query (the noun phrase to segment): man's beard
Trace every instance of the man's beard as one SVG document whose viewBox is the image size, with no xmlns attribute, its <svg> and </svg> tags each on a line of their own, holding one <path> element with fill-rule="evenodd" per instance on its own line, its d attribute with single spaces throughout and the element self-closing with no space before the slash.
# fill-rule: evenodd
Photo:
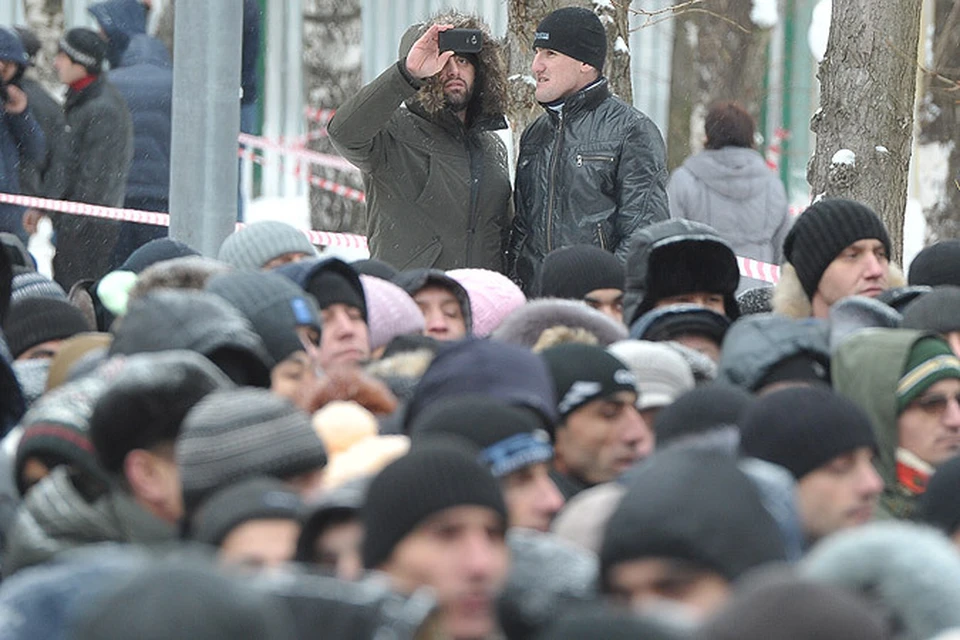
<svg viewBox="0 0 960 640">
<path fill-rule="evenodd" d="M 473 97 L 473 87 L 468 87 L 465 92 L 444 92 L 445 105 L 452 111 L 458 113 L 467 109 Z"/>
</svg>

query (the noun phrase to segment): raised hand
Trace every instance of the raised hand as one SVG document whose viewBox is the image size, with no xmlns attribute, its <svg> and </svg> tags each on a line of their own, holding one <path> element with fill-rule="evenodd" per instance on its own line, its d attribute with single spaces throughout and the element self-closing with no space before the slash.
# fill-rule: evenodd
<svg viewBox="0 0 960 640">
<path fill-rule="evenodd" d="M 429 27 L 427 31 L 414 43 L 406 58 L 406 66 L 409 73 L 416 78 L 421 79 L 433 76 L 442 70 L 450 58 L 454 55 L 453 51 L 439 52 L 438 33 L 454 28 L 451 24 L 435 25 Z"/>
<path fill-rule="evenodd" d="M 15 115 L 21 113 L 26 109 L 28 100 L 26 95 L 20 88 L 15 85 L 10 84 L 6 84 L 5 88 L 7 92 L 7 100 L 3 105 L 7 113 Z"/>
</svg>

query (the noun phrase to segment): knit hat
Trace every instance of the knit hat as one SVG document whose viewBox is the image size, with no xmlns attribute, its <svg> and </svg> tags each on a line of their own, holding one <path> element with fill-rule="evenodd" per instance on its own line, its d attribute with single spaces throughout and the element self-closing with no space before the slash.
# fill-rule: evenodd
<svg viewBox="0 0 960 640">
<path fill-rule="evenodd" d="M 369 322 L 368 311 L 362 284 L 356 271 L 347 263 L 337 258 L 321 258 L 317 259 L 308 259 L 282 265 L 274 270 L 275 272 L 288 278 L 316 299 L 321 310 L 332 304 L 341 303 L 358 308 L 365 323 Z"/>
<path fill-rule="evenodd" d="M 553 459 L 553 449 L 541 418 L 529 409 L 513 406 L 478 395 L 463 395 L 443 399 L 430 405 L 419 415 L 410 428 L 415 447 L 439 433 L 462 437 L 480 450 L 478 460 L 488 468 L 495 477 L 501 478 L 530 465 L 547 462 Z"/>
<path fill-rule="evenodd" d="M 897 385 L 896 392 L 898 414 L 904 411 L 910 403 L 921 395 L 931 386 L 940 380 L 953 378 L 960 379 L 960 361 L 944 340 L 931 336 L 919 339 L 913 346 L 906 363 L 903 374 Z"/>
<path fill-rule="evenodd" d="M 960 493 L 957 489 L 960 485 L 960 457 L 955 456 L 938 467 L 927 485 L 926 489 L 920 498 L 920 514 L 923 521 L 939 528 L 949 536 L 953 536 L 960 527 Z"/>
<path fill-rule="evenodd" d="M 556 404 L 552 379 L 544 360 L 527 349 L 490 340 L 469 339 L 442 346 L 422 376 L 405 411 L 404 424 L 407 429 L 425 408 L 440 398 L 468 393 L 481 394 L 513 405 L 531 408 L 540 414 L 549 429 L 557 422 Z"/>
<path fill-rule="evenodd" d="M 960 330 L 960 286 L 942 285 L 912 301 L 903 311 L 902 328 L 917 329 L 942 334 Z"/>
<path fill-rule="evenodd" d="M 136 249 L 117 270 L 128 271 L 139 274 L 149 267 L 157 263 L 178 258 L 201 255 L 198 251 L 181 242 L 166 237 L 152 240 Z"/>
<path fill-rule="evenodd" d="M 883 223 L 874 211 L 862 203 L 844 199 L 824 199 L 816 202 L 806 209 L 795 221 L 784 242 L 784 254 L 786 259 L 794 268 L 808 298 L 812 299 L 824 272 L 830 264 L 846 247 L 862 239 L 876 239 L 881 241 L 888 255 L 891 251 L 888 233 Z"/>
<path fill-rule="evenodd" d="M 960 286 L 960 239 L 947 239 L 928 246 L 921 250 L 914 258 L 909 268 L 908 281 L 909 285 L 925 285 L 933 287 L 944 285 Z"/>
<path fill-rule="evenodd" d="M 534 38 L 533 47 L 553 50 L 595 67 L 598 71 L 602 71 L 606 54 L 607 42 L 605 30 L 598 16 L 590 10 L 579 7 L 564 7 L 549 14 L 538 24 Z"/>
<path fill-rule="evenodd" d="M 730 319 L 710 309 L 694 304 L 674 304 L 652 310 L 639 317 L 630 327 L 630 338 L 637 340 L 647 340 L 655 342 L 673 340 L 684 335 L 691 334 L 703 335 L 711 339 L 719 346 L 722 342 L 730 323 Z"/>
<path fill-rule="evenodd" d="M 558 411 L 562 419 L 584 405 L 594 400 L 608 397 L 620 391 L 637 392 L 635 377 L 628 367 L 614 356 L 598 346 L 570 343 L 548 348 L 540 354 L 547 364 L 555 384 Z"/>
<path fill-rule="evenodd" d="M 33 59 L 42 48 L 42 44 L 40 40 L 30 28 L 23 26 L 15 26 L 14 30 L 19 37 L 27 56 L 29 60 L 29 64 L 33 64 Z"/>
<path fill-rule="evenodd" d="M 67 301 L 67 294 L 58 283 L 35 271 L 24 271 L 14 275 L 12 283 L 11 304 L 26 298 L 49 298 Z"/>
<path fill-rule="evenodd" d="M 202 502 L 193 516 L 190 527 L 191 539 L 214 546 L 219 546 L 232 530 L 246 522 L 254 520 L 277 519 L 299 521 L 303 508 L 303 504 L 298 494 L 281 481 L 274 478 L 260 476 L 249 478 L 229 485 L 215 492 Z"/>
<path fill-rule="evenodd" d="M 854 403 L 824 387 L 791 387 L 763 396 L 745 411 L 740 422 L 741 448 L 744 454 L 777 464 L 789 470 L 797 480 L 822 467 L 835 458 L 863 447 L 877 449 L 877 443 L 869 417 Z"/>
<path fill-rule="evenodd" d="M 78 333 L 94 329 L 81 311 L 67 301 L 48 298 L 26 298 L 11 305 L 4 323 L 3 328 L 11 354 L 15 359 L 34 346 L 48 341 L 66 339 Z"/>
<path fill-rule="evenodd" d="M 528 302 L 509 315 L 491 335 L 493 339 L 503 342 L 521 345 L 529 349 L 535 346 L 544 330 L 559 326 L 584 329 L 596 337 L 600 345 L 604 346 L 627 338 L 627 330 L 625 326 L 603 313 L 590 307 L 581 301 L 553 299 L 539 299 Z"/>
<path fill-rule="evenodd" d="M 318 253 L 303 232 L 284 222 L 268 220 L 252 223 L 230 234 L 221 245 L 217 258 L 240 269 L 259 270 L 270 261 L 286 254 L 304 254 L 315 257 Z"/>
<path fill-rule="evenodd" d="M 220 296 L 245 315 L 263 341 L 275 364 L 279 363 L 297 351 L 302 351 L 304 347 L 297 333 L 297 327 L 311 327 L 320 333 L 321 327 L 319 312 L 313 299 L 288 279 L 274 273 L 242 271 L 234 271 L 215 276 L 207 282 L 206 290 Z"/>
<path fill-rule="evenodd" d="M 358 274 L 373 276 L 384 280 L 391 281 L 401 272 L 390 264 L 381 260 L 371 259 L 355 260 L 349 264 Z"/>
<path fill-rule="evenodd" d="M 774 290 L 774 286 L 759 286 L 742 291 L 736 298 L 737 303 L 741 316 L 773 312 L 772 299 Z"/>
<path fill-rule="evenodd" d="M 829 386 L 831 383 L 829 361 L 810 352 L 802 351 L 786 357 L 771 365 L 757 381 L 755 391 L 771 385 L 783 383 L 798 383 L 819 384 Z"/>
<path fill-rule="evenodd" d="M 298 540 L 295 560 L 299 562 L 313 563 L 318 562 L 316 546 L 317 540 L 326 530 L 329 525 L 347 518 L 359 518 L 359 512 L 364 502 L 367 489 L 372 478 L 366 476 L 353 479 L 323 493 L 317 502 L 306 505 L 303 511 L 301 533 Z"/>
<path fill-rule="evenodd" d="M 100 72 L 103 61 L 107 54 L 107 44 L 96 31 L 85 27 L 77 27 L 69 30 L 62 35 L 59 41 L 59 50 L 67 55 L 72 61 L 85 67 L 89 73 L 96 74 Z"/>
<path fill-rule="evenodd" d="M 607 350 L 628 366 L 634 374 L 639 392 L 639 398 L 636 405 L 639 410 L 663 407 L 671 404 L 678 398 L 695 387 L 695 380 L 690 366 L 675 350 L 666 345 L 640 340 L 625 340 L 610 345 Z"/>
<path fill-rule="evenodd" d="M 466 289 L 456 280 L 443 271 L 436 269 L 419 268 L 403 271 L 392 281 L 413 297 L 422 289 L 428 286 L 436 286 L 450 291 L 459 303 L 468 335 L 473 333 L 473 321 L 470 297 Z"/>
<path fill-rule="evenodd" d="M 185 505 L 189 512 L 215 490 L 249 476 L 262 475 L 283 479 L 322 468 L 328 461 L 323 445 L 311 425 L 310 416 L 286 400 L 262 389 L 240 388 L 210 394 L 195 406 L 184 419 L 176 446 L 176 458 L 180 471 Z"/>
<path fill-rule="evenodd" d="M 12 29 L 5 27 L 0 27 L 0 61 L 8 61 L 17 63 L 19 65 L 26 66 L 29 62 L 29 58 L 17 33 Z"/>
<path fill-rule="evenodd" d="M 369 317 L 369 338 L 371 351 L 388 345 L 397 336 L 422 333 L 425 327 L 424 317 L 414 301 L 403 289 L 391 282 L 372 275 L 360 274 L 360 280 L 363 286 Z"/>
<path fill-rule="evenodd" d="M 661 448 L 681 439 L 703 435 L 721 429 L 732 429 L 737 431 L 743 415 L 755 401 L 753 396 L 739 387 L 718 382 L 714 382 L 697 388 L 680 397 L 672 404 L 662 410 L 657 416 L 653 426 L 657 437 L 657 445 Z"/>
<path fill-rule="evenodd" d="M 446 275 L 455 280 L 467 291 L 471 310 L 473 334 L 479 337 L 486 337 L 499 327 L 505 318 L 515 310 L 526 303 L 526 298 L 522 291 L 512 280 L 497 272 L 486 269 L 472 268 L 447 271 Z"/>
<path fill-rule="evenodd" d="M 582 300 L 587 293 L 599 289 L 614 289 L 623 290 L 625 277 L 624 266 L 612 253 L 593 245 L 573 245 L 553 250 L 544 258 L 539 271 L 538 297 L 545 297 Z"/>
<path fill-rule="evenodd" d="M 363 566 L 369 569 L 376 568 L 388 560 L 397 544 L 426 519 L 448 508 L 471 505 L 489 508 L 497 514 L 506 526 L 507 514 L 499 486 L 493 475 L 475 459 L 475 454 L 453 442 L 436 440 L 416 448 L 383 469 L 371 482 L 364 505 L 361 510 L 361 518 L 366 533 L 362 545 Z"/>
<path fill-rule="evenodd" d="M 678 449 L 657 452 L 636 468 L 625 495 L 607 525 L 600 554 L 602 588 L 608 592 L 610 570 L 619 563 L 647 558 L 665 558 L 691 561 L 715 572 L 731 583 L 751 568 L 785 559 L 784 541 L 775 521 L 762 504 L 758 491 L 749 478 L 737 468 L 736 461 L 726 454 Z"/>
</svg>

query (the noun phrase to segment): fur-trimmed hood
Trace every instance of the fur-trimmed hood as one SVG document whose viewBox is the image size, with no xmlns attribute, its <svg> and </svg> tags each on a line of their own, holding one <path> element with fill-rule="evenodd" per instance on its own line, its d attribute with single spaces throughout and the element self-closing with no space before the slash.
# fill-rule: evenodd
<svg viewBox="0 0 960 640">
<path fill-rule="evenodd" d="M 796 319 L 809 318 L 813 313 L 811 300 L 807 296 L 793 266 L 786 261 L 781 268 L 780 279 L 774 290 L 772 304 L 774 312 Z M 889 288 L 902 287 L 907 284 L 900 267 L 891 261 L 888 267 L 888 275 L 887 280 Z"/>
<path fill-rule="evenodd" d="M 404 61 L 413 43 L 433 24 L 452 24 L 455 28 L 478 29 L 483 33 L 483 45 L 476 57 L 477 61 L 474 94 L 468 113 L 468 121 L 473 127 L 483 123 L 484 128 L 503 128 L 506 124 L 504 118 L 507 101 L 507 74 L 502 42 L 493 36 L 488 25 L 478 16 L 452 11 L 445 11 L 434 16 L 426 22 L 412 25 L 403 35 L 399 49 L 399 59 Z M 439 79 L 436 75 L 422 81 L 422 85 L 414 97 L 406 102 L 408 108 L 435 117 L 445 110 L 445 100 Z"/>
</svg>

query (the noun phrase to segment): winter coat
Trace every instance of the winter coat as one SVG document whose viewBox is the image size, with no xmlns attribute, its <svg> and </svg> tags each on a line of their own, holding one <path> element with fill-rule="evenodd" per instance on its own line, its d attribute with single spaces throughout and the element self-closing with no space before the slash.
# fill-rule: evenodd
<svg viewBox="0 0 960 640">
<path fill-rule="evenodd" d="M 710 225 L 732 246 L 737 255 L 777 265 L 783 261 L 783 242 L 792 222 L 789 215 L 786 193 L 782 183 L 757 151 L 748 148 L 729 146 L 721 149 L 707 149 L 686 159 L 671 175 L 667 187 L 671 217 L 698 221 Z"/>
<path fill-rule="evenodd" d="M 917 514 L 919 497 L 897 481 L 897 454 L 899 435 L 896 390 L 913 346 L 929 333 L 902 329 L 865 329 L 850 336 L 838 346 L 831 361 L 831 375 L 834 390 L 858 404 L 871 418 L 878 445 L 878 455 L 875 460 L 875 466 L 885 485 L 874 516 L 881 519 L 913 519 Z"/>
<path fill-rule="evenodd" d="M 660 250 L 668 249 L 677 243 L 688 241 L 703 241 L 713 243 L 718 249 L 718 258 L 735 265 L 735 256 L 727 243 L 710 227 L 702 223 L 685 220 L 671 220 L 651 227 L 639 229 L 632 239 L 626 260 L 626 276 L 624 292 L 624 318 L 628 325 L 654 307 L 655 300 L 649 299 L 650 288 L 649 275 L 658 271 L 654 263 Z M 734 273 L 732 269 L 729 273 L 717 274 L 717 291 L 729 289 L 730 293 L 725 296 L 726 315 L 733 321 L 739 314 L 733 293 L 739 280 L 739 272 Z"/>
<path fill-rule="evenodd" d="M 243 0 L 243 28 L 241 58 L 241 104 L 251 104 L 257 101 L 258 95 L 258 66 L 261 44 L 261 12 L 258 0 Z"/>
<path fill-rule="evenodd" d="M 0 109 L 0 192 L 13 193 L 21 193 L 19 169 L 22 158 L 38 164 L 43 162 L 46 152 L 46 143 L 43 131 L 38 121 L 33 116 L 30 105 L 20 114 L 10 114 Z M 20 215 L 24 208 L 14 205 L 0 204 L 0 215 L 7 214 Z"/>
<path fill-rule="evenodd" d="M 372 258 L 388 262 L 401 271 L 420 267 L 446 270 L 471 267 L 503 271 L 503 247 L 510 220 L 510 184 L 506 147 L 494 131 L 507 128 L 504 117 L 506 76 L 497 41 L 488 34 L 479 55 L 474 96 L 466 126 L 444 104 L 442 88 L 436 75 L 419 84 L 406 73 L 404 57 L 340 107 L 328 125 L 330 138 L 337 150 L 362 171 L 367 201 L 367 235 Z M 482 24 L 474 18 L 461 18 L 454 21 L 459 28 L 482 28 Z"/>
<path fill-rule="evenodd" d="M 26 93 L 30 110 L 43 132 L 46 143 L 46 152 L 39 162 L 35 162 L 26 157 L 21 157 L 20 177 L 22 193 L 48 198 L 60 199 L 67 186 L 70 155 L 70 139 L 62 107 L 47 91 L 40 82 L 30 78 L 22 78 L 19 82 L 20 88 Z"/>
<path fill-rule="evenodd" d="M 85 545 L 103 542 L 119 542 L 139 544 L 160 544 L 176 538 L 176 528 L 146 512 L 127 494 L 115 488 L 89 502 L 78 490 L 67 467 L 60 466 L 30 491 L 22 504 L 9 534 L 3 569 L 5 577 L 27 567 L 45 562 L 59 553 Z"/>
<path fill-rule="evenodd" d="M 666 190 L 665 144 L 656 126 L 647 116 L 610 94 L 606 78 L 566 99 L 562 110 L 548 109 L 524 131 L 520 143 L 514 194 L 515 215 L 509 250 L 510 273 L 529 291 L 543 257 L 554 249 L 575 244 L 593 244 L 614 253 L 625 263 L 629 245 L 636 232 L 651 223 L 667 219 L 669 215 Z"/>
<path fill-rule="evenodd" d="M 126 184 L 125 199 L 150 199 L 166 202 L 169 197 L 173 76 L 172 64 L 167 50 L 159 40 L 145 35 L 137 35 L 132 38 L 122 58 L 121 65 L 110 72 L 110 81 L 124 98 L 130 111 L 133 130 L 133 156 Z"/>
<path fill-rule="evenodd" d="M 722 381 L 739 386 L 752 392 L 757 390 L 763 379 L 773 366 L 787 358 L 804 353 L 829 366 L 830 354 L 828 343 L 828 328 L 825 322 L 813 319 L 796 320 L 773 314 L 756 314 L 741 319 L 732 325 L 725 336 L 721 353 L 718 376 Z"/>
<path fill-rule="evenodd" d="M 811 317 L 813 312 L 811 299 L 807 296 L 792 264 L 784 263 L 781 268 L 779 281 L 775 286 L 772 298 L 772 306 L 775 313 L 798 319 Z M 889 288 L 901 287 L 906 285 L 906 280 L 897 264 L 890 262 L 888 266 L 887 284 Z"/>
<path fill-rule="evenodd" d="M 108 44 L 108 52 L 107 56 L 112 69 L 121 66 L 123 57 L 132 39 L 139 34 L 146 34 L 148 8 L 139 0 L 105 0 L 89 7 L 88 11 L 94 17 L 106 36 Z"/>
<path fill-rule="evenodd" d="M 73 163 L 71 174 L 71 183 L 67 191 L 67 199 L 79 202 L 119 207 L 123 204 L 126 182 L 133 154 L 133 132 L 131 116 L 124 98 L 104 76 L 100 76 L 90 85 L 79 91 L 68 90 L 64 108 L 72 139 Z"/>
</svg>

